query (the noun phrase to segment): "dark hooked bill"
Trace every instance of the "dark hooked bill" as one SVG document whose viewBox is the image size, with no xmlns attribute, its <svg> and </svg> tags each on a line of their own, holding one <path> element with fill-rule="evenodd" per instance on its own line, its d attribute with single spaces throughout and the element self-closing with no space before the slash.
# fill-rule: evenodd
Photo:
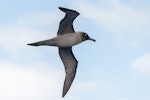
<svg viewBox="0 0 150 100">
<path fill-rule="evenodd" d="M 92 41 L 96 42 L 96 40 L 90 37 L 89 36 L 88 40 L 92 40 Z"/>
</svg>

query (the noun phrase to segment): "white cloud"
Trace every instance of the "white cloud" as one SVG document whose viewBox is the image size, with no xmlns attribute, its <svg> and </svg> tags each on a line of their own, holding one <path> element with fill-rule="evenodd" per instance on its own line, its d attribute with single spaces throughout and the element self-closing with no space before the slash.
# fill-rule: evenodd
<svg viewBox="0 0 150 100">
<path fill-rule="evenodd" d="M 34 13 L 30 14 L 32 13 L 25 14 L 21 16 L 16 21 L 5 25 L 1 25 L 0 28 L 0 45 L 4 46 L 8 46 L 9 45 L 10 47 L 10 44 L 14 43 L 13 47 L 14 46 L 19 45 L 27 42 L 32 40 L 32 41 L 49 36 L 49 37 L 52 36 L 56 35 L 56 33 L 54 33 L 54 29 L 52 28 L 51 30 L 47 31 L 46 31 L 41 28 L 45 27 L 49 27 L 49 26 L 51 27 L 57 25 L 55 24 L 51 24 L 54 23 L 55 13 L 54 14 L 52 13 L 48 13 L 50 12 L 45 13 L 41 12 L 42 13 Z M 39 26 L 41 27 L 38 27 Z"/>
<path fill-rule="evenodd" d="M 57 28 L 56 29 L 58 23 L 56 15 L 57 11 L 56 13 L 46 12 L 38 12 L 34 13 L 28 13 L 24 14 L 17 20 L 11 23 L 4 25 L 0 25 L 0 46 L 3 51 L 7 52 L 8 55 L 12 57 L 16 57 L 22 55 L 24 51 L 33 53 L 33 54 L 37 51 L 32 51 L 27 44 L 32 42 L 41 41 L 39 40 L 49 39 L 46 37 L 52 37 L 56 36 Z M 49 27 L 51 28 L 46 28 Z M 51 50 L 53 50 L 52 48 Z"/>
<path fill-rule="evenodd" d="M 148 53 L 144 55 L 135 59 L 130 62 L 131 67 L 137 71 L 144 74 L 150 74 L 150 53 Z"/>
<path fill-rule="evenodd" d="M 3 100 L 44 100 L 57 100 L 59 99 L 55 97 L 60 97 L 61 99 L 61 89 L 62 85 L 60 81 L 63 81 L 61 76 L 63 76 L 61 72 L 55 68 L 50 68 L 49 70 L 50 65 L 48 64 L 43 63 L 26 65 L 18 64 L 13 62 L 13 63 L 5 61 L 6 62 L 0 62 L 0 81 L 1 79 L 0 86 L 0 99 Z M 55 67 L 57 66 L 53 66 L 51 67 Z"/>
<path fill-rule="evenodd" d="M 79 11 L 83 14 L 81 15 L 90 19 L 96 23 L 102 28 L 114 34 L 128 34 L 126 33 L 135 34 L 148 34 L 150 31 L 148 26 L 150 26 L 150 21 L 149 17 L 150 15 L 148 11 L 147 10 L 143 11 L 139 11 L 139 10 L 131 6 L 123 4 L 120 0 L 107 0 L 103 2 L 97 0 L 97 2 L 95 3 L 93 3 L 85 1 L 76 1 L 74 4 L 78 10 Z"/>
<path fill-rule="evenodd" d="M 26 44 L 31 42 L 35 42 L 43 39 L 47 39 L 47 37 L 52 37 L 56 35 L 57 29 L 56 31 L 54 27 L 50 28 L 50 30 L 44 29 L 46 27 L 57 26 L 56 20 L 53 18 L 57 19 L 55 15 L 55 13 L 45 12 L 41 12 L 39 13 L 27 13 L 22 16 L 17 20 L 14 22 L 4 25 L 0 25 L 0 47 L 1 53 L 7 53 L 8 58 L 7 59 L 3 59 L 1 55 L 0 59 L 1 57 L 0 66 L 0 100 L 58 100 L 58 98 L 61 98 L 63 81 L 64 77 L 63 76 L 64 70 L 60 71 L 58 70 L 57 63 L 56 65 L 52 65 L 51 66 L 52 62 L 47 62 L 42 60 L 39 62 L 32 62 L 32 61 L 36 56 L 34 55 L 36 51 L 30 48 Z M 53 53 L 57 52 L 57 50 L 55 50 Z M 29 61 L 26 61 L 21 59 L 25 59 Z M 30 54 L 32 54 L 32 59 L 30 55 Z M 31 62 L 29 63 L 24 63 L 26 62 Z"/>
</svg>

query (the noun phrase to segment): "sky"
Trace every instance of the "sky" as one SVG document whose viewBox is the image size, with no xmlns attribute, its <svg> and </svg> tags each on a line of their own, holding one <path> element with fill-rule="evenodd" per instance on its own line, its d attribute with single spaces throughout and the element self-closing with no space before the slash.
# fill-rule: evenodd
<svg viewBox="0 0 150 100">
<path fill-rule="evenodd" d="M 1 0 L 0 3 L 0 100 L 150 100 L 150 48 L 149 44 L 150 42 L 150 0 L 83 0 L 24 0 Z M 90 37 L 96 39 L 96 42 L 86 41 L 78 45 L 73 47 L 73 51 L 79 62 L 75 79 L 69 91 L 66 96 L 62 99 L 62 89 L 65 76 L 64 67 L 59 57 L 57 47 L 35 47 L 27 46 L 26 44 L 54 37 L 57 32 L 60 20 L 64 17 L 64 13 L 59 10 L 58 7 L 64 7 L 78 11 L 80 14 L 74 22 L 74 27 L 76 31 L 82 31 L 88 33 Z"/>
</svg>

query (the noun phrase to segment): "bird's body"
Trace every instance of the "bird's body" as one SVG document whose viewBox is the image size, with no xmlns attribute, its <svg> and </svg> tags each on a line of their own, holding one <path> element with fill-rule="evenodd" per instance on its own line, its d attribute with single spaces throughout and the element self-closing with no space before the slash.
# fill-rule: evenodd
<svg viewBox="0 0 150 100">
<path fill-rule="evenodd" d="M 59 35 L 56 37 L 58 42 L 60 43 L 56 44 L 59 46 L 57 47 L 71 47 L 80 43 L 83 42 L 84 39 L 82 38 L 83 36 L 81 35 L 84 35 L 80 32 L 75 32 L 77 33 L 69 34 Z M 60 38 L 61 38 L 61 39 L 60 40 Z"/>
<path fill-rule="evenodd" d="M 80 14 L 76 11 L 65 8 L 59 7 L 60 10 L 66 13 L 65 17 L 62 19 L 59 25 L 59 30 L 58 28 L 57 36 L 51 39 L 46 40 L 33 43 L 27 45 L 38 46 L 54 46 L 58 47 L 59 51 L 59 54 L 62 61 L 64 65 L 66 74 L 64 83 L 62 97 L 64 97 L 70 88 L 71 85 L 73 81 L 76 74 L 76 70 L 77 68 L 78 62 L 74 55 L 72 51 L 72 46 L 76 45 L 86 40 L 90 40 L 95 41 L 95 40 L 89 37 L 86 33 L 82 32 L 75 32 L 73 27 L 73 23 L 74 19 Z"/>
<path fill-rule="evenodd" d="M 74 33 L 69 33 L 61 35 L 59 35 L 51 39 L 46 40 L 30 44 L 29 45 L 37 46 L 44 45 L 50 46 L 65 47 L 71 47 L 80 43 L 86 40 L 87 39 L 83 36 L 87 33 L 80 32 L 76 32 Z"/>
</svg>

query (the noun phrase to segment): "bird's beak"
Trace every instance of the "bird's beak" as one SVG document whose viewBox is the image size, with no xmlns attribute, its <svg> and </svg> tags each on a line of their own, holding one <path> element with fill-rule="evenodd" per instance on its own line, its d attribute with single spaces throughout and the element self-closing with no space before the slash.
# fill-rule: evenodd
<svg viewBox="0 0 150 100">
<path fill-rule="evenodd" d="M 96 42 L 96 40 L 90 37 L 87 39 L 95 42 Z"/>
</svg>

